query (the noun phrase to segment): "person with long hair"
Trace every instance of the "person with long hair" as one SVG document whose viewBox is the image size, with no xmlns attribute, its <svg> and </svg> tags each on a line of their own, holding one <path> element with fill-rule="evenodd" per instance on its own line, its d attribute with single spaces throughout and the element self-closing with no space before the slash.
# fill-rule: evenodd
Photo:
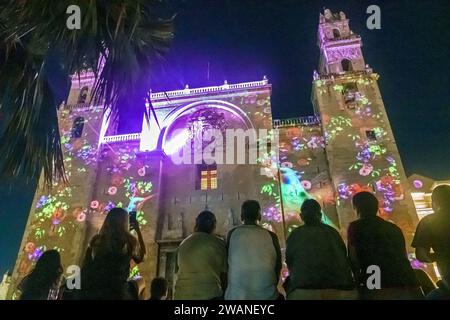
<svg viewBox="0 0 450 320">
<path fill-rule="evenodd" d="M 21 293 L 20 300 L 46 300 L 50 299 L 50 292 L 58 289 L 59 281 L 63 273 L 63 269 L 61 265 L 60 253 L 56 250 L 49 250 L 44 252 L 37 262 L 33 270 L 24 278 L 19 286 Z"/>
<path fill-rule="evenodd" d="M 136 221 L 129 222 L 130 216 L 127 211 L 121 208 L 115 208 L 110 210 L 98 234 L 92 238 L 87 249 L 81 275 L 82 279 L 81 287 L 83 299 L 95 299 L 120 300 L 133 299 L 137 294 L 130 292 L 130 287 L 127 281 L 130 273 L 130 262 L 133 260 L 136 265 L 143 261 L 146 251 L 139 225 Z M 130 232 L 130 228 L 135 230 L 138 238 L 137 240 Z"/>
</svg>

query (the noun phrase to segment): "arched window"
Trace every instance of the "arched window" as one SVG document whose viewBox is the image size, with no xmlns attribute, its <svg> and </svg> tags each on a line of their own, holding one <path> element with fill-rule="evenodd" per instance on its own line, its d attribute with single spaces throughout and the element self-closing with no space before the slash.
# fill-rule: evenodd
<svg viewBox="0 0 450 320">
<path fill-rule="evenodd" d="M 84 117 L 77 117 L 73 122 L 72 130 L 71 133 L 71 137 L 74 138 L 80 138 L 82 134 L 85 120 Z"/>
<path fill-rule="evenodd" d="M 81 90 L 78 98 L 78 102 L 76 103 L 86 103 L 89 88 L 86 86 L 84 86 Z"/>
<path fill-rule="evenodd" d="M 348 59 L 344 59 L 341 61 L 342 71 L 346 72 L 350 71 L 354 70 L 352 69 L 352 65 L 351 60 Z"/>
<path fill-rule="evenodd" d="M 337 29 L 333 29 L 333 38 L 336 39 L 340 38 L 340 31 Z"/>
</svg>

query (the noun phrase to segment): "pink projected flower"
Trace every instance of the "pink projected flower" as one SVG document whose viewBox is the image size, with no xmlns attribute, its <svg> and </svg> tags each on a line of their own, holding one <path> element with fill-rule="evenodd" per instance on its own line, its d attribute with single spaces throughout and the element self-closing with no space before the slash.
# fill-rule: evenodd
<svg viewBox="0 0 450 320">
<path fill-rule="evenodd" d="M 138 172 L 139 176 L 145 176 L 146 172 L 145 167 L 143 167 L 139 169 Z"/>
<path fill-rule="evenodd" d="M 373 166 L 371 164 L 365 163 L 361 169 L 359 170 L 359 174 L 362 176 L 368 176 L 373 170 Z"/>
<path fill-rule="evenodd" d="M 36 247 L 36 245 L 32 242 L 28 242 L 25 246 L 25 252 L 30 253 L 34 251 Z"/>
<path fill-rule="evenodd" d="M 79 214 L 76 220 L 79 222 L 84 222 L 86 218 L 86 214 L 83 212 Z"/>
<path fill-rule="evenodd" d="M 111 195 L 115 195 L 117 192 L 117 187 L 113 186 L 112 186 L 108 188 L 108 194 Z"/>
<path fill-rule="evenodd" d="M 312 186 L 311 182 L 307 180 L 303 180 L 301 183 L 304 189 L 306 190 L 310 190 Z"/>
<path fill-rule="evenodd" d="M 99 206 L 99 202 L 96 200 L 95 200 L 90 203 L 90 207 L 93 209 L 97 209 Z"/>
<path fill-rule="evenodd" d="M 290 162 L 283 162 L 279 165 L 282 167 L 289 168 L 293 168 L 293 164 Z"/>
</svg>

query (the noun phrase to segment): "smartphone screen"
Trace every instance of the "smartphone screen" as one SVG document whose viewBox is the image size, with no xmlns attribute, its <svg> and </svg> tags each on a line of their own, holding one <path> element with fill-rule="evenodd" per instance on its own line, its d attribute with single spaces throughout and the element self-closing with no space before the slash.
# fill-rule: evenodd
<svg viewBox="0 0 450 320">
<path fill-rule="evenodd" d="M 129 218 L 130 227 L 131 227 L 137 223 L 136 215 L 137 213 L 136 211 L 132 211 L 128 214 L 130 215 Z"/>
</svg>

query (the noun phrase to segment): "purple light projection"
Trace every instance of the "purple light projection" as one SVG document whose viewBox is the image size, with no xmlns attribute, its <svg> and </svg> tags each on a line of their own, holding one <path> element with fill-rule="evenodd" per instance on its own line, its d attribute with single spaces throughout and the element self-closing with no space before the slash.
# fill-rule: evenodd
<svg viewBox="0 0 450 320">
<path fill-rule="evenodd" d="M 413 181 L 413 186 L 417 189 L 421 189 L 423 186 L 423 182 L 421 180 L 417 179 Z"/>
<path fill-rule="evenodd" d="M 162 144 L 164 152 L 168 155 L 172 155 L 180 151 L 186 144 L 196 139 L 202 139 L 202 134 L 208 129 L 220 130 L 225 137 L 225 129 L 249 129 L 248 121 L 237 110 L 237 107 L 230 104 L 231 107 L 224 105 L 211 104 L 208 102 L 204 102 L 195 106 L 186 108 L 181 112 L 177 112 L 166 120 L 167 124 L 167 128 L 164 135 Z M 220 104 L 225 104 L 222 100 Z M 173 118 L 175 114 L 177 117 Z M 210 144 L 209 141 L 205 143 Z"/>
</svg>

